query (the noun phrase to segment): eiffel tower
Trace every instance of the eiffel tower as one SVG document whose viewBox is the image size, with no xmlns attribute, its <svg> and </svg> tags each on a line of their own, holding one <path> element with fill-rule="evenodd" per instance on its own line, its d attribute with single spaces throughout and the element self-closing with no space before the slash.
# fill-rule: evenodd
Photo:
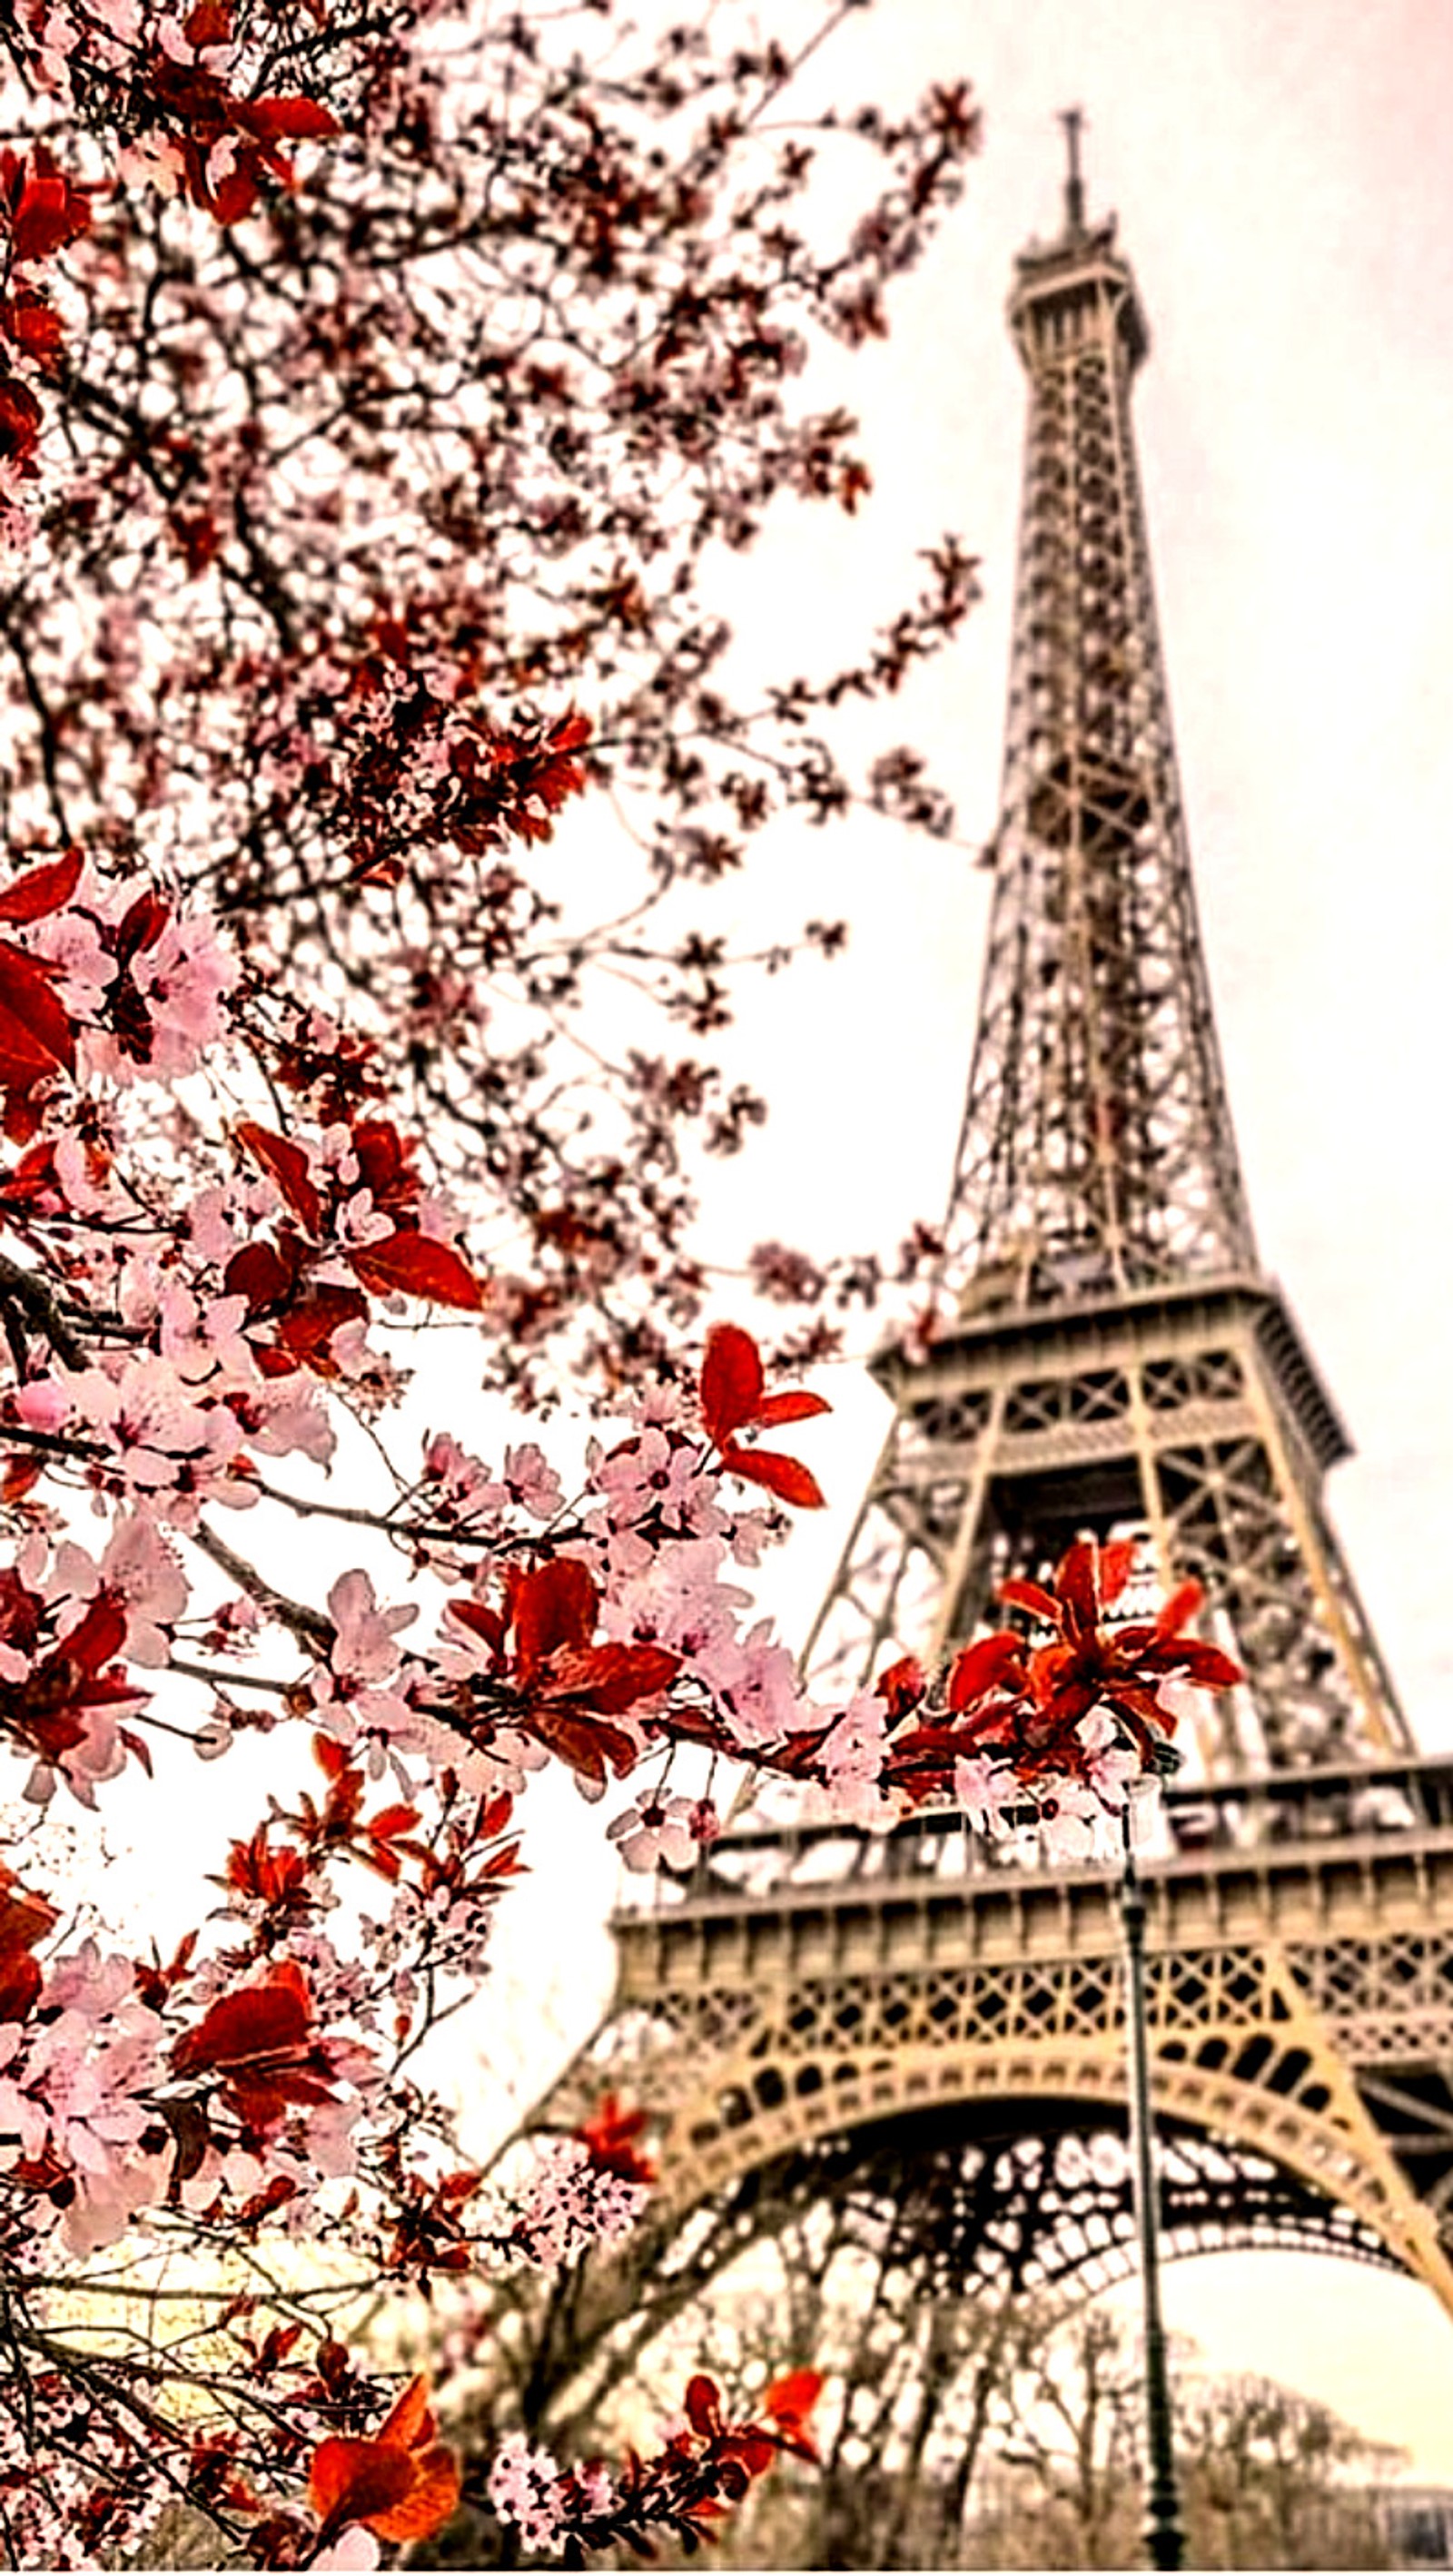
<svg viewBox="0 0 1453 2576">
<path fill-rule="evenodd" d="M 1197 921 L 1129 404 L 1149 331 L 1112 219 L 1087 223 L 1073 116 L 1062 230 L 1018 258 L 1008 320 L 1029 381 L 1027 451 L 1001 813 L 980 1012 L 946 1235 L 947 1321 L 922 1346 L 885 1349 L 872 1366 L 894 1409 L 887 1438 L 804 1659 L 818 1696 L 854 1689 L 900 1653 L 950 1648 L 994 1618 L 997 1583 L 1045 1576 L 1074 1537 L 1136 1537 L 1156 1588 L 1195 1575 L 1206 1589 L 1208 1630 L 1246 1673 L 1202 1729 L 1145 1857 L 1148 2009 L 1165 2252 L 1253 2246 L 1316 2249 L 1406 2271 L 1453 2309 L 1453 1761 L 1419 1757 L 1321 1501 L 1324 1477 L 1350 1445 L 1281 1290 L 1259 1264 L 1230 1120 Z M 539 2114 L 571 2121 L 609 2084 L 658 2122 L 661 2189 L 629 2254 L 581 2274 L 535 2349 L 522 2402 L 534 2422 L 560 2421 L 743 2250 L 823 2201 L 878 2208 L 914 2301 L 1103 2286 L 1133 2266 L 1122 1973 L 1114 1886 L 1101 1867 L 1049 1867 L 1033 1842 L 986 1844 L 936 1812 L 877 1837 L 759 1816 L 615 1920 L 619 1983 L 603 2027 Z"/>
</svg>

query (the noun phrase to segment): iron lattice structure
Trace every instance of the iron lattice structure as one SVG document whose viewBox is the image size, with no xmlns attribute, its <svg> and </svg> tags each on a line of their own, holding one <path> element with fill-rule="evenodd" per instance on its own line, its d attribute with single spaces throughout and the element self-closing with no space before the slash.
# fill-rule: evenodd
<svg viewBox="0 0 1453 2576">
<path fill-rule="evenodd" d="M 1408 2270 L 1453 2302 L 1453 1763 L 1419 1760 L 1321 1503 L 1323 1477 L 1349 1445 L 1279 1289 L 1258 1265 L 1229 1117 L 1196 918 L 1130 417 L 1130 392 L 1149 334 L 1112 222 L 1086 226 L 1074 158 L 1062 235 L 1021 257 L 1008 312 L 1029 381 L 1028 447 L 1002 812 L 980 1016 L 946 1238 L 952 1321 L 920 1353 L 891 1349 L 874 1364 L 893 1422 L 805 1659 L 818 1694 L 857 1687 L 894 1655 L 967 1640 L 1009 1574 L 1044 1577 L 1074 1537 L 1139 1534 L 1161 1587 L 1193 1574 L 1206 1586 L 1209 1628 L 1246 1670 L 1201 1744 L 1200 1780 L 1166 1795 L 1159 1850 L 1147 1854 L 1149 2018 L 1167 2250 L 1262 2244 L 1309 2246 Z M 598 2381 L 751 2244 L 823 2200 L 876 2212 L 917 2298 L 1105 2283 L 1133 2261 L 1121 1952 L 1113 1885 L 1096 1869 L 1046 1868 L 1034 1846 L 973 1844 L 954 1816 L 930 1815 L 878 1839 L 790 1823 L 733 1830 L 686 1879 L 659 1879 L 648 1910 L 618 1916 L 619 1986 L 605 2025 L 541 2113 L 572 2122 L 609 2083 L 660 2121 L 662 2188 L 632 2253 L 579 2279 L 537 2349 L 526 2411 L 545 2418 L 596 2353 Z"/>
</svg>

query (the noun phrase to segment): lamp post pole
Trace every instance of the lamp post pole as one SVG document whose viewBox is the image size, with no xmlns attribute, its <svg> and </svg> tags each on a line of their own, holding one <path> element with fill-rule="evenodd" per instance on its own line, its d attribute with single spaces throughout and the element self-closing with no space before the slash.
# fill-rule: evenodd
<svg viewBox="0 0 1453 2576">
<path fill-rule="evenodd" d="M 1154 2132 L 1150 2097 L 1144 1968 L 1145 1896 L 1135 1866 L 1129 1803 L 1123 1813 L 1123 1862 L 1119 1898 L 1124 1947 L 1131 2167 L 1142 2298 L 1144 2428 L 1146 2484 L 1144 2538 L 1151 2567 L 1176 2571 L 1184 2566 L 1184 2537 L 1179 2518 L 1166 2347 L 1160 2300 L 1158 2195 L 1154 2165 Z"/>
</svg>

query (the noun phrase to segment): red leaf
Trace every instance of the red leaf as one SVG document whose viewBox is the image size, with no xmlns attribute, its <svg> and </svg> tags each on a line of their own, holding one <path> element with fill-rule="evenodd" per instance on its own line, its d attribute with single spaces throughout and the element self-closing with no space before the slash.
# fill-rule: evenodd
<svg viewBox="0 0 1453 2576">
<path fill-rule="evenodd" d="M 279 1249 L 265 1239 L 247 1243 L 229 1259 L 223 1277 L 224 1294 L 244 1296 L 250 1317 L 286 1302 L 297 1282 L 296 1264 L 290 1264 Z M 361 1298 L 357 1305 L 363 1311 Z"/>
<path fill-rule="evenodd" d="M 0 895 L 0 919 L 22 923 L 31 922 L 51 914 L 69 902 L 81 874 L 82 858 L 79 850 L 71 849 L 63 858 L 33 867 L 15 879 Z"/>
<path fill-rule="evenodd" d="M 99 1673 L 124 1647 L 127 1630 L 126 1613 L 117 1596 L 108 1590 L 102 1590 L 91 1603 L 82 1618 L 60 1643 L 57 1654 L 91 1675 Z"/>
<path fill-rule="evenodd" d="M 483 1288 L 460 1254 L 450 1246 L 415 1231 L 397 1230 L 385 1240 L 351 1249 L 349 1257 L 362 1284 L 379 1295 L 401 1291 L 467 1311 L 478 1311 L 483 1302 Z"/>
<path fill-rule="evenodd" d="M 298 139 L 320 139 L 338 135 L 342 130 L 336 117 L 320 103 L 304 96 L 277 95 L 240 103 L 233 109 L 236 122 L 265 143 L 279 138 Z"/>
<path fill-rule="evenodd" d="M 123 963 L 129 963 L 138 953 L 155 946 L 172 919 L 171 907 L 154 889 L 148 889 L 133 900 L 119 923 L 116 934 L 116 951 Z"/>
<path fill-rule="evenodd" d="M 808 2368 L 799 2368 L 783 2375 L 768 2387 L 762 2401 L 762 2412 L 791 2444 L 814 2459 L 817 2455 L 807 2432 L 808 2420 L 819 2399 L 824 2382 L 821 2372 Z"/>
<path fill-rule="evenodd" d="M 332 1285 L 317 1286 L 284 1316 L 276 1327 L 282 1367 L 302 1366 L 327 1379 L 338 1374 L 329 1346 L 340 1326 L 367 1316 L 366 1300 L 356 1291 Z M 278 1355 L 261 1349 L 258 1363 L 269 1373 L 278 1373 Z"/>
<path fill-rule="evenodd" d="M 45 146 L 37 146 L 32 162 L 26 167 L 10 223 L 14 261 L 24 262 L 51 255 L 89 228 L 92 219 L 88 193 L 73 187 L 58 170 Z"/>
<path fill-rule="evenodd" d="M 200 179 L 193 192 L 197 202 L 210 212 L 219 224 L 226 226 L 244 218 L 257 203 L 260 162 L 257 152 L 250 146 L 243 149 L 235 166 L 226 173 L 214 187 L 209 189 L 204 178 Z"/>
<path fill-rule="evenodd" d="M 1079 1627 L 1086 1628 L 1094 1626 L 1098 1610 L 1097 1575 L 1097 1551 L 1092 1542 L 1078 1542 L 1067 1551 L 1056 1570 L 1054 1588 L 1062 1605 L 1070 1610 Z"/>
<path fill-rule="evenodd" d="M 1023 1609 L 1039 1621 L 1059 1627 L 1060 1621 L 1060 1605 L 1053 1596 L 1036 1584 L 1016 1579 L 999 1584 L 997 1598 L 1006 1605 Z"/>
<path fill-rule="evenodd" d="M 35 959 L 9 941 L 0 939 L 0 1044 L 6 1052 L 44 1072 L 59 1064 L 72 1071 L 75 1063 L 74 1036 L 69 1017 L 52 990 L 47 971 Z"/>
<path fill-rule="evenodd" d="M 559 1558 L 515 1578 L 511 1589 L 511 1611 L 520 1679 L 530 1681 L 545 1658 L 561 1647 L 587 1647 L 594 1633 L 600 1596 L 599 1589 L 588 1569 L 577 1559 Z"/>
<path fill-rule="evenodd" d="M 468 1597 L 455 1597 L 446 1605 L 455 1619 L 497 1651 L 502 1647 L 505 1623 L 498 1612 Z"/>
<path fill-rule="evenodd" d="M 414 2466 L 405 2448 L 357 2438 L 331 2437 L 319 2444 L 312 2457 L 307 2490 L 309 2503 L 325 2524 L 337 2529 L 354 2522 L 373 2525 L 375 2516 L 396 2509 L 410 2494 L 414 2485 Z"/>
<path fill-rule="evenodd" d="M 826 1413 L 832 1409 L 826 1399 L 810 1391 L 798 1389 L 767 1396 L 758 1406 L 751 1418 L 754 1427 L 768 1428 Z"/>
<path fill-rule="evenodd" d="M 407 1805 L 395 1804 L 380 1811 L 372 1817 L 364 1820 L 364 1827 L 371 1839 L 388 1840 L 409 1833 L 420 1820 L 420 1810 Z"/>
<path fill-rule="evenodd" d="M 703 2436 L 709 2436 L 721 2430 L 722 2420 L 720 2392 L 715 2382 L 705 2374 L 697 2374 L 689 2381 L 685 2394 L 684 2409 L 694 2431 Z"/>
<path fill-rule="evenodd" d="M 232 38 L 231 13 L 226 0 L 198 0 L 184 22 L 183 31 L 188 43 L 198 49 L 210 46 L 230 44 Z"/>
<path fill-rule="evenodd" d="M 1009 1681 L 1022 1687 L 1024 1642 L 1016 1632 L 1000 1631 L 975 1642 L 957 1655 L 950 1672 L 946 1702 L 951 1710 L 961 1711 L 983 1695 Z"/>
<path fill-rule="evenodd" d="M 720 1323 L 709 1330 L 700 1384 L 700 1397 L 703 1421 L 713 1444 L 724 1450 L 735 1431 L 755 1419 L 765 1388 L 760 1354 L 753 1338 L 738 1326 Z"/>
<path fill-rule="evenodd" d="M 613 2173 L 625 2180 L 649 2184 L 657 2179 L 656 2167 L 641 2151 L 636 2142 L 649 2124 L 649 2114 L 642 2109 L 626 2110 L 613 2092 L 606 2092 L 593 2112 L 579 2124 L 573 2134 L 588 2147 L 593 2165 L 601 2170 Z"/>
<path fill-rule="evenodd" d="M 182 2033 L 173 2049 L 173 2067 L 178 2074 L 205 2072 L 215 2068 L 232 2067 L 280 2053 L 295 2051 L 310 2039 L 312 2028 L 311 2002 L 302 1972 L 287 1961 L 273 1969 L 262 1983 L 223 1997 L 194 2029 Z"/>
<path fill-rule="evenodd" d="M 431 2439 L 435 2429 L 429 2406 L 429 2382 L 426 2374 L 419 2373 L 399 2396 L 376 2437 L 378 2441 L 392 2444 L 406 2451 L 414 2449 L 421 2441 Z"/>
<path fill-rule="evenodd" d="M 922 1698 L 926 1685 L 926 1676 L 922 1665 L 913 1656 L 905 1656 L 898 1659 L 877 1677 L 873 1685 L 874 1692 L 885 1704 L 894 1720 L 901 1718 Z"/>
<path fill-rule="evenodd" d="M 237 1140 L 276 1185 L 287 1206 L 314 1237 L 322 1232 L 322 1205 L 318 1190 L 311 1179 L 307 1155 L 301 1147 L 251 1121 L 241 1121 L 234 1131 Z"/>
<path fill-rule="evenodd" d="M 581 1776 L 599 1787 L 605 1784 L 608 1763 L 617 1778 L 627 1777 L 638 1759 L 638 1746 L 632 1737 L 610 1724 L 605 1718 L 585 1711 L 574 1713 L 568 1704 L 556 1705 L 547 1702 L 533 1709 L 522 1723 L 535 1738 Z"/>
<path fill-rule="evenodd" d="M 63 343 L 62 324 L 44 292 L 33 286 L 21 284 L 13 295 L 0 304 L 0 332 L 8 335 L 14 344 L 36 364 L 50 371 L 58 363 Z"/>
<path fill-rule="evenodd" d="M 0 460 L 24 467 L 38 442 L 43 416 L 41 405 L 28 386 L 15 376 L 0 373 Z"/>
<path fill-rule="evenodd" d="M 1164 1603 L 1155 1619 L 1153 1633 L 1158 1643 L 1175 1639 L 1199 1610 L 1204 1598 L 1203 1587 L 1193 1579 L 1178 1587 Z"/>
<path fill-rule="evenodd" d="M 1134 1541 L 1118 1541 L 1105 1544 L 1098 1551 L 1098 1590 L 1101 1607 L 1109 1608 L 1121 1596 L 1134 1571 L 1137 1547 Z"/>
<path fill-rule="evenodd" d="M 775 1452 L 759 1450 L 741 1450 L 729 1445 L 721 1449 L 722 1466 L 744 1480 L 758 1484 L 785 1502 L 801 1507 L 825 1507 L 825 1497 L 810 1471 L 797 1460 Z"/>
<path fill-rule="evenodd" d="M 1175 1649 L 1176 1662 L 1189 1680 L 1220 1689 L 1236 1687 L 1246 1679 L 1243 1669 L 1217 1648 L 1193 1640 L 1181 1642 Z"/>
<path fill-rule="evenodd" d="M 23 2021 L 40 1993 L 42 1975 L 38 1962 L 30 1955 L 35 1945 L 55 1927 L 59 1915 L 46 1901 L 20 1886 L 11 1871 L 0 1863 L 0 2023 Z"/>
<path fill-rule="evenodd" d="M 605 1715 L 619 1715 L 668 1688 L 680 1667 L 680 1656 L 659 1647 L 608 1642 L 582 1651 L 560 1649 L 551 1657 L 546 1688 L 548 1695 L 575 1700 Z"/>
</svg>

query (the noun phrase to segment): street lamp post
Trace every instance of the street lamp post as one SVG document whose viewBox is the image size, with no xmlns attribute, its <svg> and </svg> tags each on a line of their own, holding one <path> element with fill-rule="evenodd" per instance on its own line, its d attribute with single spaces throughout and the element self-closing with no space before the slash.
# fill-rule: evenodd
<svg viewBox="0 0 1453 2576">
<path fill-rule="evenodd" d="M 1176 2571 L 1184 2566 L 1184 2537 L 1179 2518 L 1165 2334 L 1160 2305 L 1158 2196 L 1154 2163 L 1154 2132 L 1150 2097 L 1144 1968 L 1145 1896 L 1135 1866 L 1130 1804 L 1123 1814 L 1123 1859 L 1119 1901 L 1124 1945 L 1130 2151 L 1142 2297 L 1145 2469 L 1146 2483 L 1144 2538 L 1151 2567 Z"/>
</svg>

